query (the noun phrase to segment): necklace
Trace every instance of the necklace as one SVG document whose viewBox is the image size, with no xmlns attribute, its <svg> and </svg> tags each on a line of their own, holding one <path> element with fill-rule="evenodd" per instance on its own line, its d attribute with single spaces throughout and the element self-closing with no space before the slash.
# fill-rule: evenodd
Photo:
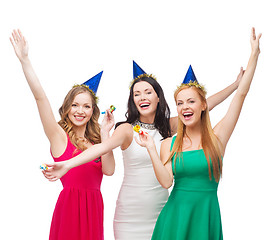
<svg viewBox="0 0 275 240">
<path fill-rule="evenodd" d="M 152 123 L 153 124 L 148 123 L 144 123 L 138 120 L 137 120 L 133 123 L 132 124 L 133 126 L 138 125 L 143 128 L 146 129 L 151 130 L 155 130 L 156 129 L 154 124 Z"/>
</svg>

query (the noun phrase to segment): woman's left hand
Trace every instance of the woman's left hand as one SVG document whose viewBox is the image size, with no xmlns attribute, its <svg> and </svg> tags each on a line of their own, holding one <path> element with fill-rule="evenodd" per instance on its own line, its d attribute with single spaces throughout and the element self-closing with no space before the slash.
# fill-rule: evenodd
<svg viewBox="0 0 275 240">
<path fill-rule="evenodd" d="M 139 140 L 135 135 L 135 139 L 138 144 L 143 147 L 146 147 L 148 149 L 155 146 L 155 144 L 153 138 L 146 132 L 141 132 L 143 133 L 139 133 Z"/>
<path fill-rule="evenodd" d="M 107 110 L 106 111 L 104 117 L 101 124 L 101 130 L 102 132 L 106 132 L 108 133 L 113 127 L 115 123 L 113 114 L 109 111 L 111 110 L 109 109 Z"/>
</svg>

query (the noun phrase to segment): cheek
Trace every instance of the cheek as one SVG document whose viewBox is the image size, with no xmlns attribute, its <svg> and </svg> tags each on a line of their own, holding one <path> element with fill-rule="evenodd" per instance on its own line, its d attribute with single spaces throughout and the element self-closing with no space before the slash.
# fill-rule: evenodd
<svg viewBox="0 0 275 240">
<path fill-rule="evenodd" d="M 138 106 L 138 101 L 139 101 L 138 97 L 134 97 L 133 100 L 134 103 L 137 108 Z"/>
<path fill-rule="evenodd" d="M 88 109 L 86 113 L 89 117 L 91 117 L 93 113 L 93 109 L 91 108 L 92 109 Z"/>
<path fill-rule="evenodd" d="M 74 115 L 73 114 L 75 111 L 72 107 L 68 113 L 68 116 Z"/>
<path fill-rule="evenodd" d="M 177 111 L 178 115 L 181 115 L 182 107 L 181 106 L 177 106 Z"/>
</svg>

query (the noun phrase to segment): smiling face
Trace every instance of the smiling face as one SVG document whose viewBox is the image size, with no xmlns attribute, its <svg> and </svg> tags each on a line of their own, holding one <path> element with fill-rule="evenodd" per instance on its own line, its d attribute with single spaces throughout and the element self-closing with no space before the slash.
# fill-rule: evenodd
<svg viewBox="0 0 275 240">
<path fill-rule="evenodd" d="M 176 98 L 176 102 L 178 115 L 180 119 L 186 127 L 192 127 L 196 126 L 201 123 L 201 117 L 202 111 L 206 110 L 206 103 L 202 102 L 202 100 L 199 94 L 196 90 L 191 87 L 191 88 L 182 89 L 178 94 Z"/>
<path fill-rule="evenodd" d="M 157 94 L 152 86 L 152 85 L 145 81 L 140 81 L 134 85 L 133 92 L 133 99 L 137 109 L 140 114 L 140 120 L 143 121 L 142 118 L 146 117 L 147 118 L 149 117 L 154 118 L 156 113 L 157 108 L 159 101 L 158 95 Z"/>
<path fill-rule="evenodd" d="M 83 126 L 86 127 L 86 125 L 91 118 L 93 113 L 93 108 L 92 99 L 89 93 L 88 92 L 85 92 L 77 94 L 72 102 L 70 112 L 69 110 L 68 116 L 73 125 L 79 127 Z"/>
</svg>

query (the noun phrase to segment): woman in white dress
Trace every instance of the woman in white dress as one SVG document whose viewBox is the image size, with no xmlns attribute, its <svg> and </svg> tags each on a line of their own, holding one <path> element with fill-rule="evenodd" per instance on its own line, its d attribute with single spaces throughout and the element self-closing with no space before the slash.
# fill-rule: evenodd
<svg viewBox="0 0 275 240">
<path fill-rule="evenodd" d="M 166 138 L 176 133 L 178 117 L 170 118 L 170 111 L 165 99 L 163 91 L 160 85 L 152 75 L 142 74 L 134 79 L 130 89 L 130 94 L 128 102 L 128 109 L 126 115 L 127 121 L 116 124 L 116 129 L 111 137 L 103 143 L 94 145 L 76 157 L 70 160 L 51 164 L 47 164 L 50 168 L 44 172 L 45 177 L 51 181 L 55 181 L 61 177 L 72 168 L 88 162 L 93 159 L 115 148 L 120 146 L 122 151 L 124 164 L 124 177 L 118 198 L 114 219 L 114 234 L 116 240 L 146 240 L 151 238 L 156 221 L 160 212 L 168 199 L 168 190 L 161 187 L 155 176 L 151 160 L 146 149 L 138 145 L 134 139 L 138 134 L 132 130 L 134 125 L 139 124 L 142 130 L 150 134 L 154 139 L 159 153 L 161 140 Z M 208 100 L 209 110 L 221 102 L 237 89 L 240 76 L 235 82 L 220 92 L 210 97 Z"/>
</svg>

